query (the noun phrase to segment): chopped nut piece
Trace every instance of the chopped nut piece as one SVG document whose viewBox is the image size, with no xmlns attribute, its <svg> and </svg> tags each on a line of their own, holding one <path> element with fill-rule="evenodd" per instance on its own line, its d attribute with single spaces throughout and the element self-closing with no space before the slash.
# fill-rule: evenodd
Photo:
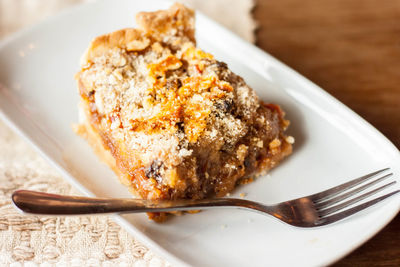
<svg viewBox="0 0 400 267">
<path fill-rule="evenodd" d="M 270 149 L 278 148 L 281 144 L 281 141 L 280 140 L 276 138 L 277 139 L 272 140 L 269 144 Z"/>
<path fill-rule="evenodd" d="M 259 141 L 258 141 L 256 145 L 258 146 L 256 147 L 262 148 L 263 146 L 263 141 L 261 140 Z"/>
<path fill-rule="evenodd" d="M 295 142 L 295 140 L 293 136 L 287 136 L 286 138 L 286 142 L 290 144 L 294 144 Z"/>
<path fill-rule="evenodd" d="M 134 40 L 130 42 L 126 45 L 127 51 L 139 51 L 143 50 L 149 46 L 150 42 L 151 41 L 147 38 L 144 38 L 140 40 Z"/>
</svg>

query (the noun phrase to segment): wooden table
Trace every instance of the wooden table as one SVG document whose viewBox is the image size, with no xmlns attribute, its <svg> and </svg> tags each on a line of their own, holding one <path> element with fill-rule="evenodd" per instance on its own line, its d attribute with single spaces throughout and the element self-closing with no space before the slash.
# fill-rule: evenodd
<svg viewBox="0 0 400 267">
<path fill-rule="evenodd" d="M 258 0 L 254 15 L 259 24 L 257 45 L 293 68 L 323 88 L 363 117 L 378 129 L 400 149 L 400 0 L 326 0 L 322 1 L 312 0 Z M 357 250 L 338 262 L 333 266 L 400 266 L 400 214 L 380 233 Z"/>
</svg>

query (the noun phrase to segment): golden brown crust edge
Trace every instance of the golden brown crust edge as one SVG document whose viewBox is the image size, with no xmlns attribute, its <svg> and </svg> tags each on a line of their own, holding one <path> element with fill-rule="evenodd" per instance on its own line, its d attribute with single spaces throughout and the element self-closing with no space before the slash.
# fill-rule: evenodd
<svg viewBox="0 0 400 267">
<path fill-rule="evenodd" d="M 174 34 L 170 32 L 178 30 L 175 34 L 180 36 L 185 36 L 189 38 L 195 44 L 194 32 L 194 11 L 190 9 L 179 3 L 174 3 L 169 9 L 165 10 L 161 10 L 153 12 L 142 12 L 138 13 L 136 17 L 136 21 L 141 29 L 146 32 L 153 33 L 155 32 L 163 36 L 163 35 Z"/>
<path fill-rule="evenodd" d="M 119 30 L 96 37 L 92 41 L 81 59 L 81 65 L 83 69 L 90 64 L 91 60 L 101 54 L 108 49 L 116 47 L 131 51 L 144 50 L 150 43 L 149 38 L 153 38 L 159 41 L 172 41 L 172 45 L 178 40 L 168 40 L 168 37 L 176 36 L 181 38 L 185 37 L 192 42 L 195 43 L 194 32 L 194 11 L 179 3 L 174 3 L 169 9 L 152 12 L 141 12 L 136 15 L 136 21 L 140 28 L 128 28 Z"/>
<path fill-rule="evenodd" d="M 113 47 L 118 47 L 129 50 L 128 47 L 130 46 L 134 47 L 138 42 L 149 43 L 141 30 L 130 28 L 126 28 L 128 29 L 123 29 L 107 34 L 99 36 L 93 39 L 86 51 L 83 55 L 81 59 L 81 64 L 82 68 L 90 64 L 91 60 L 96 57 L 100 55 L 105 51 Z M 132 48 L 131 51 L 135 51 Z"/>
<path fill-rule="evenodd" d="M 87 104 L 81 102 L 80 105 L 81 112 L 85 113 L 84 114 L 84 120 L 78 124 L 74 126 L 74 130 L 76 134 L 80 136 L 87 141 L 101 161 L 103 161 L 106 165 L 110 167 L 117 176 L 122 184 L 127 186 L 131 189 L 131 180 L 125 175 L 122 172 L 117 165 L 116 160 L 109 149 L 104 145 L 104 141 L 99 133 L 90 122 L 90 113 L 88 109 L 89 108 Z M 139 197 L 139 194 L 131 190 L 134 195 Z M 84 87 L 79 89 L 84 90 Z"/>
</svg>

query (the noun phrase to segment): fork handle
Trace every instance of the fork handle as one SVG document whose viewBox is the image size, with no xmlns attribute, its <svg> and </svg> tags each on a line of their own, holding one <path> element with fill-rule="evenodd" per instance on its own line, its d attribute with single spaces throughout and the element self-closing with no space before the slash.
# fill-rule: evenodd
<svg viewBox="0 0 400 267">
<path fill-rule="evenodd" d="M 160 212 L 206 209 L 218 207 L 236 207 L 249 209 L 253 209 L 268 213 L 268 206 L 258 203 L 242 199 L 228 198 L 219 198 L 196 200 L 148 200 L 128 198 L 95 198 L 76 196 L 68 196 L 25 190 L 17 190 L 12 195 L 12 200 L 16 207 L 24 212 L 29 213 L 47 215 L 77 215 L 88 214 L 111 213 L 121 213 Z"/>
</svg>

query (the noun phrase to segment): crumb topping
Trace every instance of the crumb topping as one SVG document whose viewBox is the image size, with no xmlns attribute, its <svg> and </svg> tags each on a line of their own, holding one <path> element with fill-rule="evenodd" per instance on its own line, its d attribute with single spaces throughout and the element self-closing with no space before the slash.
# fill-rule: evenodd
<svg viewBox="0 0 400 267">
<path fill-rule="evenodd" d="M 252 89 L 237 75 L 230 71 L 225 63 L 217 61 L 212 55 L 196 47 L 194 36 L 194 16 L 193 11 L 175 3 L 169 10 L 148 13 L 144 12 L 137 15 L 138 29 L 125 29 L 95 38 L 82 58 L 81 70 L 76 76 L 86 119 L 100 133 L 100 137 L 117 160 L 118 168 L 131 179 L 136 179 L 131 185 L 148 198 L 179 197 L 189 198 L 204 197 L 213 189 L 216 195 L 220 194 L 224 195 L 233 188 L 240 177 L 273 167 L 283 157 L 290 153 L 294 141 L 293 137 L 286 137 L 281 133 L 290 123 L 283 119 L 283 113 L 277 105 L 261 103 Z"/>
<path fill-rule="evenodd" d="M 254 115 L 259 104 L 258 98 L 248 86 L 239 77 L 235 75 L 222 63 L 215 60 L 212 55 L 198 48 L 191 42 L 184 43 L 179 50 L 175 50 L 169 46 L 153 40 L 152 44 L 144 41 L 143 51 L 138 51 L 141 45 L 137 45 L 135 51 L 125 48 L 114 47 L 104 51 L 104 53 L 92 59 L 89 65 L 84 67 L 81 72 L 81 80 L 85 82 L 85 88 L 90 88 L 88 94 L 93 95 L 94 103 L 93 107 L 102 119 L 105 129 L 109 126 L 114 136 L 129 139 L 133 132 L 148 134 L 158 134 L 169 135 L 174 144 L 176 137 L 180 141 L 178 147 L 184 151 L 177 153 L 181 157 L 185 157 L 190 150 L 188 145 L 206 137 L 212 139 L 216 137 L 216 132 L 225 133 L 220 137 L 228 143 L 233 143 L 246 133 L 246 124 L 240 116 L 246 119 L 251 119 Z M 137 144 L 132 144 L 132 148 L 137 148 Z"/>
</svg>

